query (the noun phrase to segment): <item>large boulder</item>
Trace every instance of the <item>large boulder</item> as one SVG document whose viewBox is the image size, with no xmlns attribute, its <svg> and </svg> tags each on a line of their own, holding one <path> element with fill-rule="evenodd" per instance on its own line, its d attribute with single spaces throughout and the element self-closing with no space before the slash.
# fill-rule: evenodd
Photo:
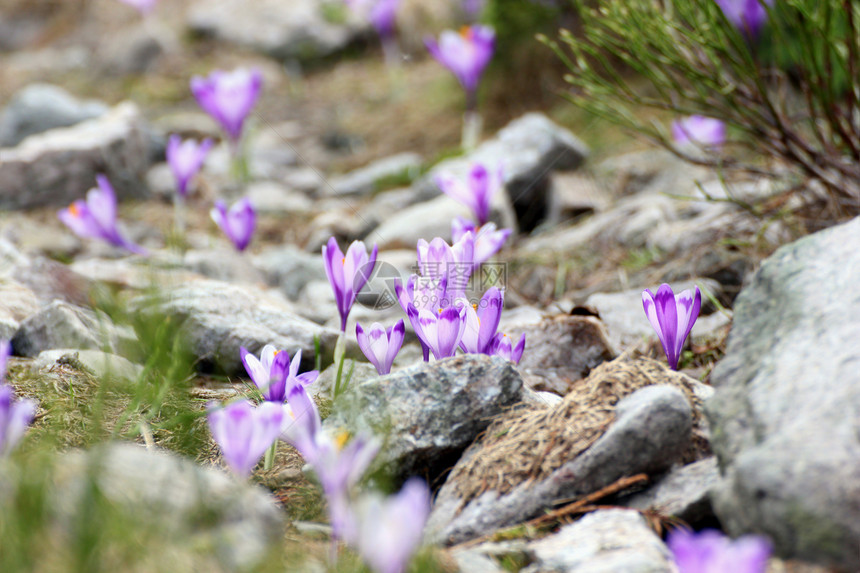
<svg viewBox="0 0 860 573">
<path fill-rule="evenodd" d="M 550 172 L 554 170 L 571 170 L 580 166 L 588 156 L 588 148 L 569 131 L 559 126 L 542 114 L 533 112 L 512 121 L 493 138 L 483 143 L 473 152 L 465 156 L 444 161 L 438 164 L 423 178 L 415 184 L 422 194 L 429 196 L 438 191 L 434 178 L 444 172 L 463 179 L 473 164 L 479 162 L 490 168 L 502 167 L 506 190 L 517 215 L 520 228 L 526 231 L 533 229 L 548 213 L 549 202 L 548 193 Z"/>
<path fill-rule="evenodd" d="M 727 530 L 735 535 L 748 532 L 768 534 L 778 553 L 830 564 L 854 571 L 860 569 L 860 416 L 860 290 L 860 218 L 782 247 L 764 262 L 735 302 L 733 327 L 725 356 L 711 375 L 716 394 L 706 407 L 712 430 L 712 446 L 720 461 L 722 480 L 713 492 L 714 509 Z"/>
<path fill-rule="evenodd" d="M 0 209 L 23 209 L 50 205 L 63 206 L 77 199 L 83 198 L 89 188 L 95 187 L 95 178 L 100 172 L 108 177 L 119 197 L 143 197 L 148 193 L 143 182 L 150 163 L 150 148 L 151 136 L 138 109 L 134 104 L 127 102 L 118 105 L 97 118 L 79 123 L 71 127 L 55 129 L 28 138 L 14 148 L 0 148 Z"/>
<path fill-rule="evenodd" d="M 463 451 L 489 424 L 492 418 L 521 399 L 522 380 L 511 363 L 501 358 L 482 355 L 463 355 L 430 363 L 424 363 L 355 385 L 335 403 L 334 413 L 324 421 L 324 427 L 336 432 L 346 428 L 352 431 L 367 431 L 385 438 L 385 445 L 377 459 L 395 478 L 401 480 L 413 475 L 437 476 L 452 465 Z"/>
<path fill-rule="evenodd" d="M 79 100 L 60 87 L 48 84 L 37 83 L 29 85 L 15 94 L 0 116 L 0 147 L 13 147 L 29 136 L 56 128 L 72 126 L 82 121 L 99 117 L 110 108 L 102 102 L 91 100 Z"/>
</svg>

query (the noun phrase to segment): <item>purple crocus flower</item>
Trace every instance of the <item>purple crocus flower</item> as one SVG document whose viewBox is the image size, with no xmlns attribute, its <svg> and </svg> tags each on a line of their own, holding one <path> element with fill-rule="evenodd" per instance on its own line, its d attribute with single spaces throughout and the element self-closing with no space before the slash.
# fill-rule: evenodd
<svg viewBox="0 0 860 573">
<path fill-rule="evenodd" d="M 425 43 L 432 56 L 453 73 L 466 91 L 470 99 L 474 97 L 481 75 L 492 57 L 494 49 L 495 32 L 492 28 L 480 25 L 464 26 L 459 33 L 447 29 L 441 33 L 438 42 L 432 38 L 425 39 Z"/>
<path fill-rule="evenodd" d="M 295 380 L 301 357 L 301 350 L 297 351 L 292 361 L 287 352 L 278 350 L 272 345 L 264 345 L 259 359 L 247 351 L 244 347 L 240 347 L 240 354 L 244 367 L 254 383 L 262 392 L 265 400 L 282 403 L 286 400 L 288 377 Z"/>
<path fill-rule="evenodd" d="M 446 294 L 450 296 L 438 305 L 444 307 L 448 306 L 457 298 L 464 296 L 474 265 L 474 236 L 470 233 L 466 233 L 456 241 L 453 245 L 449 245 L 443 238 L 436 237 L 430 243 L 420 238 L 417 244 L 417 255 L 418 267 L 423 277 L 435 281 L 440 281 L 444 278 L 446 282 Z"/>
<path fill-rule="evenodd" d="M 474 307 L 464 299 L 459 299 L 465 311 L 465 328 L 459 346 L 467 353 L 489 353 L 500 321 L 504 300 L 503 293 L 496 287 L 491 287 L 486 292 L 478 304 Z"/>
<path fill-rule="evenodd" d="M 179 135 L 174 134 L 169 138 L 165 156 L 177 183 L 177 191 L 182 198 L 186 197 L 189 183 L 201 168 L 213 144 L 212 139 L 206 139 L 200 143 L 193 140 L 182 141 Z"/>
<path fill-rule="evenodd" d="M 132 7 L 139 11 L 144 17 L 151 13 L 157 4 L 158 0 L 119 0 L 120 2 Z"/>
<path fill-rule="evenodd" d="M 642 295 L 643 305 L 647 317 L 659 337 L 671 369 L 677 370 L 682 348 L 699 314 L 701 305 L 701 292 L 696 285 L 694 295 L 692 290 L 686 290 L 675 296 L 669 284 L 662 284 L 655 295 L 647 288 Z"/>
<path fill-rule="evenodd" d="M 344 255 L 337 243 L 336 239 L 332 236 L 322 250 L 326 273 L 334 292 L 336 302 L 341 318 L 341 331 L 345 332 L 349 313 L 356 299 L 357 295 L 371 277 L 375 266 L 378 252 L 378 248 L 375 244 L 369 256 L 363 241 L 354 241 Z"/>
<path fill-rule="evenodd" d="M 667 543 L 672 552 L 680 573 L 765 573 L 769 556 L 772 550 L 771 544 L 766 538 L 759 536 L 744 536 L 733 541 L 717 530 L 705 530 L 699 533 L 695 533 L 678 528 L 669 535 Z"/>
<path fill-rule="evenodd" d="M 208 422 L 213 437 L 221 449 L 225 461 L 230 469 L 236 474 L 244 477 L 249 475 L 256 464 L 280 433 L 284 414 L 283 406 L 272 402 L 264 402 L 256 409 L 248 400 L 241 400 L 219 408 L 217 403 L 209 403 L 208 408 Z"/>
<path fill-rule="evenodd" d="M 471 168 L 464 181 L 447 174 L 441 174 L 434 179 L 437 186 L 447 195 L 470 208 L 474 214 L 479 226 L 483 225 L 488 222 L 492 197 L 502 188 L 504 181 L 501 169 L 489 170 L 481 163 L 476 163 Z"/>
<path fill-rule="evenodd" d="M 124 237 L 120 232 L 117 226 L 117 203 L 114 190 L 106 176 L 100 174 L 96 176 L 98 187 L 90 189 L 87 194 L 86 201 L 76 200 L 69 207 L 58 212 L 58 218 L 79 237 L 99 239 L 137 254 L 146 255 L 147 251 Z"/>
<path fill-rule="evenodd" d="M 357 550 L 375 573 L 404 573 L 413 554 L 422 542 L 424 526 L 430 511 L 430 492 L 425 482 L 419 478 L 411 478 L 405 483 L 400 492 L 387 498 L 375 492 L 366 494 L 355 502 L 356 540 Z"/>
<path fill-rule="evenodd" d="M 249 199 L 243 198 L 232 205 L 228 210 L 224 202 L 219 200 L 215 202 L 215 206 L 210 212 L 211 217 L 233 243 L 237 250 L 242 251 L 246 249 L 250 242 L 256 226 L 256 213 Z"/>
<path fill-rule="evenodd" d="M 437 360 L 453 356 L 463 336 L 466 324 L 466 312 L 465 308 L 456 309 L 453 305 L 435 312 L 423 309 L 417 310 L 413 307 L 408 307 L 407 313 L 418 337 L 429 349 Z"/>
<path fill-rule="evenodd" d="M 518 342 L 514 345 L 511 337 L 504 333 L 496 333 L 491 343 L 488 354 L 492 356 L 499 356 L 517 364 L 520 362 L 525 347 L 526 337 L 524 333 L 521 337 Z"/>
<path fill-rule="evenodd" d="M 499 251 L 512 233 L 512 229 L 504 229 L 498 230 L 494 222 L 487 223 L 478 229 L 472 222 L 457 216 L 452 222 L 452 240 L 458 241 L 469 232 L 474 235 L 473 242 L 473 272 L 486 262 Z"/>
<path fill-rule="evenodd" d="M 683 119 L 674 121 L 671 129 L 673 138 L 678 145 L 689 145 L 719 149 L 726 140 L 726 126 L 721 120 L 698 115 L 694 115 Z"/>
<path fill-rule="evenodd" d="M 741 31 L 749 38 L 756 38 L 767 20 L 767 11 L 764 5 L 773 6 L 773 0 L 714 0 L 721 9 L 729 22 Z"/>
<path fill-rule="evenodd" d="M 194 76 L 190 83 L 191 91 L 203 110 L 212 117 L 223 127 L 234 146 L 240 141 L 244 123 L 259 97 L 262 86 L 262 74 L 257 70 L 239 68 L 230 72 L 215 70 L 207 77 Z"/>
<path fill-rule="evenodd" d="M 405 327 L 404 322 L 401 318 L 393 327 L 386 329 L 382 324 L 374 322 L 366 334 L 360 324 L 356 324 L 356 336 L 358 344 L 364 354 L 375 367 L 380 375 L 389 374 L 394 359 L 402 346 L 405 335 Z"/>
<path fill-rule="evenodd" d="M 401 0 L 377 0 L 371 8 L 369 16 L 371 22 L 379 35 L 384 38 L 389 37 L 393 35 L 396 23 L 396 16 Z"/>
<path fill-rule="evenodd" d="M 12 451 L 26 431 L 28 427 L 34 418 L 36 410 L 36 403 L 28 399 L 15 400 L 14 391 L 10 385 L 0 384 L 0 457 L 7 455 Z"/>
</svg>

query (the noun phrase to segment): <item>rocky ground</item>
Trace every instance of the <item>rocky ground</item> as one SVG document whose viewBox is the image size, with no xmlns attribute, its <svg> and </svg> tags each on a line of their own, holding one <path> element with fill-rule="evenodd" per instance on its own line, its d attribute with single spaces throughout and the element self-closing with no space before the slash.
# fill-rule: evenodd
<svg viewBox="0 0 860 573">
<path fill-rule="evenodd" d="M 723 175 L 685 163 L 580 115 L 555 96 L 506 99 L 504 76 L 488 78 L 483 142 L 466 156 L 458 153 L 463 97 L 446 71 L 425 55 L 419 39 L 448 25 L 455 10 L 408 1 L 402 15 L 404 62 L 394 73 L 387 69 L 366 23 L 324 16 L 316 1 L 163 1 L 151 20 L 112 0 L 5 1 L 0 4 L 0 103 L 0 340 L 12 339 L 14 352 L 8 378 L 19 394 L 37 399 L 40 411 L 20 455 L 41 451 L 40 439 L 63 453 L 26 480 L 15 463 L 3 468 L 9 483 L 49 483 L 53 555 L 39 561 L 41 571 L 61 570 L 93 499 L 91 475 L 113 518 L 145 521 L 152 551 L 138 554 L 109 536 L 92 570 L 113 565 L 132 570 L 283 570 L 324 571 L 329 547 L 321 496 L 294 449 L 281 443 L 273 470 L 256 469 L 251 486 L 227 477 L 202 417 L 180 415 L 248 390 L 238 347 L 257 351 L 266 344 L 303 352 L 303 369 L 324 369 L 313 391 L 330 428 L 386 430 L 387 443 L 374 468 L 393 486 L 416 474 L 426 479 L 436 495 L 418 564 L 427 571 L 674 571 L 662 534 L 680 523 L 769 536 L 776 550 L 768 571 L 856 571 L 860 566 L 860 440 L 857 433 L 860 302 L 856 293 L 860 224 L 855 220 L 810 236 L 792 216 L 763 220 L 744 206 L 769 199 L 781 183 Z M 528 340 L 519 366 L 497 357 L 467 355 L 425 364 L 411 334 L 390 375 L 379 378 L 351 341 L 347 354 L 356 361 L 351 392 L 332 404 L 332 356 L 340 320 L 319 250 L 330 237 L 379 245 L 379 260 L 403 278 L 413 271 L 417 239 L 450 238 L 450 220 L 469 211 L 438 191 L 433 175 L 464 172 L 474 160 L 505 165 L 505 191 L 493 203 L 492 220 L 516 231 L 489 267 L 506 292 L 501 330 Z M 190 76 L 242 65 L 261 69 L 265 86 L 247 138 L 250 181 L 238 186 L 231 175 L 226 143 L 213 150 L 187 203 L 187 233 L 179 238 L 173 227 L 174 182 L 163 157 L 168 133 L 219 138 L 218 126 L 197 108 L 187 87 Z M 84 196 L 98 172 L 108 174 L 122 199 L 120 216 L 129 237 L 152 253 L 145 258 L 74 235 L 56 219 L 56 210 Z M 642 309 L 641 291 L 666 281 L 677 290 L 700 286 L 704 304 L 677 373 L 669 369 Z M 238 254 L 209 218 L 212 201 L 247 195 L 261 215 L 250 249 Z M 404 318 L 399 306 L 358 304 L 347 327 Z M 370 294 L 391 294 L 384 276 L 370 283 Z M 360 570 L 346 557 L 337 570 Z"/>
</svg>

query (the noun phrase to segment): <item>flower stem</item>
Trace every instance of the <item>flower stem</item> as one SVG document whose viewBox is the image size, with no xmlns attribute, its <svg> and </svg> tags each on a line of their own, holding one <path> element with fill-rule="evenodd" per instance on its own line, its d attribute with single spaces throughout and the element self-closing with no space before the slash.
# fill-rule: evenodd
<svg viewBox="0 0 860 573">
<path fill-rule="evenodd" d="M 461 145 L 464 151 L 468 152 L 475 149 L 479 140 L 482 126 L 482 120 L 478 111 L 473 109 L 465 111 L 463 124 Z"/>
<path fill-rule="evenodd" d="M 336 399 L 342 392 L 346 390 L 345 383 L 343 389 L 341 386 L 341 382 L 343 371 L 343 367 L 345 359 L 345 332 L 341 331 L 336 344 L 334 354 L 334 360 L 337 365 L 337 370 L 334 387 L 333 396 Z"/>
<path fill-rule="evenodd" d="M 264 462 L 264 470 L 269 470 L 273 468 L 274 462 L 278 440 L 276 439 L 269 448 L 266 452 Z"/>
</svg>

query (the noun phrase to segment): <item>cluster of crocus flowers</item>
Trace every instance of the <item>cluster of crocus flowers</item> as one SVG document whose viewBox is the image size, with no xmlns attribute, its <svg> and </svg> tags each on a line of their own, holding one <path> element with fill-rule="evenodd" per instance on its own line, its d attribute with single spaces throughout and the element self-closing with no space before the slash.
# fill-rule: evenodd
<svg viewBox="0 0 860 573">
<path fill-rule="evenodd" d="M 117 202 L 114 190 L 106 176 L 99 174 L 96 178 L 98 187 L 88 190 L 86 200 L 76 200 L 69 207 L 58 212 L 58 218 L 77 235 L 82 238 L 97 239 L 138 254 L 147 254 L 146 250 L 124 237 L 118 228 L 117 215 Z"/>
<path fill-rule="evenodd" d="M 448 174 L 439 174 L 434 180 L 437 186 L 448 196 L 471 209 L 477 222 L 478 227 L 485 225 L 489 220 L 492 199 L 504 185 L 503 173 L 501 168 L 489 169 L 481 163 L 474 163 L 463 181 Z"/>
<path fill-rule="evenodd" d="M 8 359 L 11 353 L 11 344 L 7 341 L 2 341 L 0 345 L 0 457 L 7 455 L 11 452 L 26 432 L 35 415 L 36 409 L 36 403 L 28 399 L 15 399 L 15 394 L 13 388 L 5 382 L 5 377 Z"/>
<path fill-rule="evenodd" d="M 430 37 L 424 41 L 432 56 L 452 72 L 466 91 L 466 112 L 464 118 L 462 147 L 466 150 L 473 149 L 477 143 L 481 124 L 477 109 L 477 89 L 482 75 L 494 52 L 495 33 L 492 28 L 480 25 L 464 26 L 459 33 L 451 30 L 446 30 L 441 33 L 438 40 Z"/>
<path fill-rule="evenodd" d="M 672 369 L 677 370 L 683 346 L 699 314 L 701 306 L 701 293 L 698 287 L 693 290 L 685 290 L 676 296 L 669 284 L 662 284 L 658 289 L 656 295 L 647 289 L 643 292 L 642 297 L 645 313 L 649 321 L 656 332 L 666 355 L 669 365 Z"/>
<path fill-rule="evenodd" d="M 344 254 L 333 236 L 323 248 L 322 252 L 326 273 L 334 292 L 335 300 L 341 320 L 341 331 L 345 332 L 349 314 L 358 294 L 371 277 L 377 260 L 378 248 L 375 244 L 369 255 L 363 242 L 359 241 L 354 241 Z"/>
<path fill-rule="evenodd" d="M 767 567 L 767 562 L 772 550 L 770 542 L 765 537 L 749 535 L 732 540 L 717 530 L 705 530 L 697 534 L 680 528 L 670 534 L 667 542 L 680 573 L 764 573 Z"/>
<path fill-rule="evenodd" d="M 675 143 L 681 146 L 692 146 L 717 150 L 724 144 L 726 137 L 726 128 L 725 123 L 717 119 L 696 115 L 673 121 L 671 131 Z"/>
<path fill-rule="evenodd" d="M 245 122 L 258 99 L 262 88 L 262 75 L 258 70 L 239 68 L 229 72 L 218 70 L 212 72 L 206 77 L 194 76 L 190 83 L 191 90 L 201 108 L 221 125 L 230 140 L 233 150 L 237 152 Z"/>
<path fill-rule="evenodd" d="M 237 250 L 244 251 L 250 243 L 256 226 L 256 211 L 248 198 L 243 198 L 238 201 L 228 208 L 224 202 L 220 200 L 216 201 L 210 212 L 210 216 L 233 244 Z"/>
<path fill-rule="evenodd" d="M 714 0 L 720 8 L 728 21 L 742 32 L 747 38 L 752 39 L 756 38 L 767 21 L 768 15 L 765 5 L 769 6 L 773 5 L 773 0 Z"/>
</svg>

